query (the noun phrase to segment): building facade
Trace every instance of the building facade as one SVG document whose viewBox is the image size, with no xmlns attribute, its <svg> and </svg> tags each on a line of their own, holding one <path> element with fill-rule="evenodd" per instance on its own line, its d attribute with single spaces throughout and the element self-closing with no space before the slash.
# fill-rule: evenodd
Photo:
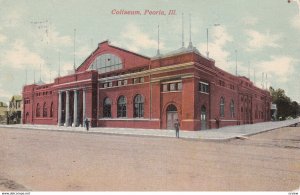
<svg viewBox="0 0 300 195">
<path fill-rule="evenodd" d="M 22 111 L 22 97 L 19 95 L 16 95 L 12 96 L 9 102 L 8 117 L 8 124 L 19 124 L 21 123 Z"/>
<path fill-rule="evenodd" d="M 257 87 L 247 78 L 233 75 L 215 66 L 215 61 L 201 55 L 197 49 L 193 47 L 183 48 L 165 55 L 161 55 L 151 58 L 111 45 L 107 40 L 98 45 L 97 49 L 70 75 L 58 77 L 51 83 L 26 85 L 23 89 L 23 124 L 46 124 L 70 126 L 82 126 L 85 118 L 89 118 L 92 127 L 120 127 L 166 129 L 173 129 L 174 122 L 178 117 L 182 130 L 199 130 L 226 126 L 256 123 L 270 120 L 270 112 L 271 98 L 270 93 Z"/>
<path fill-rule="evenodd" d="M 0 124 L 7 124 L 7 109 L 8 107 L 6 103 L 2 102 L 0 102 Z"/>
</svg>

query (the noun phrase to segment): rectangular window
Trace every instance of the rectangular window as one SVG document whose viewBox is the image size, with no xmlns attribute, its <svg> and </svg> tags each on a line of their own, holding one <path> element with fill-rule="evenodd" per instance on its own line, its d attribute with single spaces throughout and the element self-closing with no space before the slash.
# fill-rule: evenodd
<svg viewBox="0 0 300 195">
<path fill-rule="evenodd" d="M 136 78 L 134 78 L 133 81 L 134 84 L 138 83 L 138 79 Z"/>
<path fill-rule="evenodd" d="M 163 92 L 169 91 L 168 90 L 168 84 L 163 84 Z"/>
<path fill-rule="evenodd" d="M 112 87 L 112 82 L 109 82 L 108 85 L 110 87 Z"/>
<path fill-rule="evenodd" d="M 209 93 L 209 84 L 207 83 L 200 82 L 199 87 L 199 91 L 205 93 Z"/>
<path fill-rule="evenodd" d="M 141 77 L 140 80 L 141 83 L 145 82 L 144 81 L 144 77 Z"/>
<path fill-rule="evenodd" d="M 182 89 L 182 83 L 177 83 L 177 87 L 178 91 L 181 91 Z"/>
<path fill-rule="evenodd" d="M 124 85 L 127 85 L 127 80 L 124 80 Z"/>
<path fill-rule="evenodd" d="M 175 91 L 176 90 L 175 86 L 177 85 L 175 83 L 171 83 L 170 86 L 170 91 Z"/>
<path fill-rule="evenodd" d="M 120 79 L 118 82 L 118 86 L 121 86 L 122 85 L 122 81 Z"/>
</svg>

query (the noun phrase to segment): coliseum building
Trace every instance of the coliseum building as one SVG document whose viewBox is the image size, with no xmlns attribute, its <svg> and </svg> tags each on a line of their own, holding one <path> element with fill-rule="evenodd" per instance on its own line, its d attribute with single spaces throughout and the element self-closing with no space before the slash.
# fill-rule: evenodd
<svg viewBox="0 0 300 195">
<path fill-rule="evenodd" d="M 98 44 L 97 49 L 89 55 L 86 59 L 73 73 L 66 76 L 57 77 L 53 83 L 25 85 L 23 89 L 23 124 L 45 124 L 71 126 L 81 126 L 85 118 L 89 118 L 92 127 L 119 127 L 165 129 L 172 129 L 174 122 L 178 117 L 182 130 L 199 130 L 226 126 L 256 123 L 270 120 L 270 113 L 271 97 L 268 91 L 258 88 L 246 77 L 233 75 L 215 66 L 215 61 L 201 55 L 197 49 L 191 45 L 187 48 L 183 47 L 171 53 L 150 58 L 112 45 L 107 41 Z"/>
</svg>

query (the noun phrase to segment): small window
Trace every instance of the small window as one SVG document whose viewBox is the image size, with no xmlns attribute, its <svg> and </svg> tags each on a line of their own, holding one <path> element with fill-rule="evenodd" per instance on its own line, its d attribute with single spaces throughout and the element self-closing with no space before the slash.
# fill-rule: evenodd
<svg viewBox="0 0 300 195">
<path fill-rule="evenodd" d="M 122 85 L 122 81 L 120 79 L 118 82 L 118 86 L 121 86 Z"/>
<path fill-rule="evenodd" d="M 205 83 L 200 82 L 202 83 L 199 84 L 199 91 L 205 93 L 209 93 L 209 84 Z"/>
<path fill-rule="evenodd" d="M 168 91 L 168 84 L 163 84 L 163 91 L 166 92 Z"/>
<path fill-rule="evenodd" d="M 177 87 L 180 92 L 182 89 L 182 83 L 181 82 L 177 84 Z"/>
<path fill-rule="evenodd" d="M 176 90 L 175 86 L 177 85 L 175 83 L 171 83 L 170 86 L 170 91 L 175 91 Z"/>
</svg>

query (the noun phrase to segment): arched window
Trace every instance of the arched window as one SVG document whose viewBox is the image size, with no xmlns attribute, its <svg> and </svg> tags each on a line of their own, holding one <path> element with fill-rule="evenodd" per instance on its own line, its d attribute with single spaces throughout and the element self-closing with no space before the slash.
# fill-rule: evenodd
<svg viewBox="0 0 300 195">
<path fill-rule="evenodd" d="M 224 97 L 221 97 L 220 102 L 220 117 L 224 117 L 224 111 L 225 105 L 225 101 Z"/>
<path fill-rule="evenodd" d="M 169 112 L 176 112 L 177 110 L 176 106 L 172 104 L 171 104 L 168 106 L 166 111 Z"/>
<path fill-rule="evenodd" d="M 103 117 L 106 118 L 111 118 L 111 101 L 108 97 L 104 99 L 103 104 Z"/>
<path fill-rule="evenodd" d="M 101 73 L 109 72 L 112 71 L 117 70 L 122 68 L 122 63 L 121 59 L 117 56 L 113 54 L 102 54 L 95 59 L 92 64 L 91 64 L 89 69 L 96 70 L 97 70 Z"/>
<path fill-rule="evenodd" d="M 50 117 L 53 117 L 53 102 L 51 102 L 50 111 Z"/>
<path fill-rule="evenodd" d="M 126 98 L 124 96 L 120 96 L 118 100 L 117 107 L 117 117 L 126 117 Z"/>
<path fill-rule="evenodd" d="M 43 117 L 47 117 L 47 110 L 46 103 L 44 103 L 43 108 Z"/>
<path fill-rule="evenodd" d="M 144 117 L 144 98 L 143 96 L 138 94 L 138 95 L 135 96 L 134 101 L 134 117 L 137 118 Z"/>
<path fill-rule="evenodd" d="M 36 107 L 36 117 L 40 117 L 40 107 L 39 102 Z"/>
<path fill-rule="evenodd" d="M 230 115 L 233 119 L 235 117 L 234 106 L 234 102 L 235 101 L 231 100 L 230 105 Z"/>
</svg>

